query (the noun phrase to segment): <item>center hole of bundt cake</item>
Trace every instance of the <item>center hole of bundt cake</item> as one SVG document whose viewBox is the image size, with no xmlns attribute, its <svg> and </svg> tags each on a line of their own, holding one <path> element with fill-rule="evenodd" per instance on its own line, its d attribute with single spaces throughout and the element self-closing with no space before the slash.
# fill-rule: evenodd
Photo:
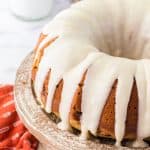
<svg viewBox="0 0 150 150">
<path fill-rule="evenodd" d="M 100 48 L 99 47 L 100 51 L 101 51 L 105 53 L 115 57 L 119 57 L 131 59 L 137 60 L 146 58 L 150 58 L 150 53 L 149 48 L 150 50 L 150 45 L 149 45 L 150 43 L 146 42 L 142 42 L 144 41 L 140 42 L 139 45 L 137 42 L 136 45 L 133 45 L 133 44 L 129 42 L 129 43 L 125 45 L 127 46 L 123 45 L 120 45 L 120 47 L 118 47 L 112 44 L 112 46 L 110 45 L 108 45 L 108 47 L 104 49 Z"/>
<path fill-rule="evenodd" d="M 121 20 L 122 22 L 117 24 L 113 23 L 108 19 L 105 20 L 102 26 L 101 31 L 96 38 L 96 42 L 97 48 L 101 51 L 110 55 L 113 56 L 131 59 L 137 60 L 146 58 L 150 58 L 150 32 L 149 28 L 150 22 L 150 17 L 147 18 L 141 15 L 141 17 L 136 20 L 135 18 L 133 19 L 132 17 L 131 21 L 132 20 L 130 24 L 128 26 L 126 25 L 128 21 L 129 20 Z"/>
</svg>

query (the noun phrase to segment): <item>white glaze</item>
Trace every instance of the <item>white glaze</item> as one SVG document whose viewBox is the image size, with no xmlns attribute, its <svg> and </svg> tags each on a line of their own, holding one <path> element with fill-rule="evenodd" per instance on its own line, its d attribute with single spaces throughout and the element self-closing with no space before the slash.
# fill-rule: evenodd
<svg viewBox="0 0 150 150">
<path fill-rule="evenodd" d="M 78 86 L 78 85 L 82 79 L 83 76 L 86 71 L 91 64 L 99 57 L 100 53 L 90 53 L 85 60 L 82 61 L 84 62 L 79 63 L 79 65 L 68 72 L 64 75 L 63 79 L 64 83 L 63 88 L 61 101 L 59 110 L 60 114 L 60 115 L 62 122 L 59 124 L 60 128 L 65 130 L 69 129 L 69 112 L 71 105 L 74 94 Z M 69 92 L 68 94 L 68 90 L 69 88 Z"/>
<path fill-rule="evenodd" d="M 144 148 L 148 147 L 148 144 L 146 143 L 141 139 L 137 139 L 137 140 L 133 142 L 132 147 L 137 148 Z"/>
<path fill-rule="evenodd" d="M 95 0 L 84 0 L 59 14 L 44 28 L 43 33 L 44 34 L 48 35 L 40 45 L 35 56 L 35 61 L 38 56 L 41 47 L 48 41 L 55 37 L 59 38 L 44 50 L 44 54 L 39 65 L 35 81 L 35 91 L 39 101 L 41 100 L 41 95 L 40 95 L 47 72 L 51 69 L 51 73 L 48 88 L 48 96 L 45 109 L 49 113 L 51 112 L 51 108 L 53 97 L 57 84 L 63 79 L 64 82 L 61 101 L 59 110 L 62 121 L 59 125 L 59 127 L 66 130 L 70 127 L 68 119 L 72 100 L 76 89 L 83 76 L 84 72 L 88 69 L 83 89 L 81 109 L 82 113 L 81 120 L 81 129 L 83 138 L 88 138 L 88 130 L 95 135 L 97 134 L 97 129 L 100 117 L 110 91 L 116 79 L 117 81 L 116 100 L 115 109 L 115 129 L 116 145 L 120 145 L 125 133 L 125 124 L 128 104 L 129 102 L 134 79 L 136 80 L 139 102 L 138 124 L 137 135 L 139 140 L 150 136 L 150 98 L 150 62 L 149 58 L 150 54 L 149 50 L 150 46 L 149 37 L 150 32 L 148 28 L 150 25 L 150 14 L 149 10 L 150 2 L 147 0 L 142 1 L 140 0 L 119 0 L 113 1 L 107 0 L 103 1 Z"/>
<path fill-rule="evenodd" d="M 113 69 L 111 69 L 114 64 L 110 60 L 114 58 L 113 57 L 103 55 L 105 56 L 101 56 L 100 59 L 95 62 L 88 70 L 85 82 L 85 85 L 83 89 L 82 106 L 81 105 L 82 115 L 81 123 L 82 133 L 82 138 L 84 138 L 88 137 L 88 130 L 90 130 L 95 136 L 98 125 L 100 116 L 103 108 L 112 86 L 114 82 L 117 77 L 115 73 L 117 71 Z M 108 57 L 108 59 L 104 59 L 107 57 Z M 99 69 L 96 68 L 98 67 Z M 95 90 L 90 90 L 93 89 Z M 107 77 L 106 75 L 107 73 Z"/>
</svg>

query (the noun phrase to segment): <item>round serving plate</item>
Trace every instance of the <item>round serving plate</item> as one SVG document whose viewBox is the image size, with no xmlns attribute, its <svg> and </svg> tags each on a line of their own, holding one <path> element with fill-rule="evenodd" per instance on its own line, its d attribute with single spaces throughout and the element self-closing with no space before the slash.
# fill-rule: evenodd
<svg viewBox="0 0 150 150">
<path fill-rule="evenodd" d="M 76 135 L 67 131 L 62 131 L 58 129 L 56 124 L 52 121 L 50 119 L 42 110 L 38 104 L 37 104 L 31 88 L 31 72 L 32 64 L 34 56 L 34 54 L 32 51 L 25 59 L 22 63 L 17 72 L 15 86 L 15 98 L 16 108 L 19 115 L 24 124 L 33 135 L 40 141 L 39 148 L 41 150 L 115 150 L 119 149 L 112 145 L 111 146 L 108 139 L 105 143 L 109 143 L 108 144 L 102 144 L 101 139 L 97 140 L 90 140 L 86 141 L 82 140 Z M 132 150 L 129 148 L 125 147 L 121 147 L 122 150 Z M 150 148 L 145 149 L 150 150 Z M 103 142 L 104 143 L 104 139 Z"/>
</svg>

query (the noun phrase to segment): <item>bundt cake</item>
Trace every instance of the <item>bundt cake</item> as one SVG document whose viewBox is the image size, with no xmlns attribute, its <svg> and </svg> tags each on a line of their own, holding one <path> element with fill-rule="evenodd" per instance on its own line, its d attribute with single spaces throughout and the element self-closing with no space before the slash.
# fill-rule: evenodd
<svg viewBox="0 0 150 150">
<path fill-rule="evenodd" d="M 150 58 L 150 1 L 146 0 L 88 0 L 84 0 L 73 5 L 56 16 L 50 23 L 46 25 L 42 32 L 35 50 L 35 56 L 32 71 L 32 84 L 36 98 L 39 103 L 46 112 L 55 114 L 61 120 L 58 127 L 64 130 L 68 130 L 72 127 L 81 131 L 81 137 L 87 139 L 89 134 L 96 136 L 112 138 L 116 140 L 116 145 L 120 145 L 123 139 L 128 139 L 135 140 L 134 146 L 146 146 L 142 139 L 150 137 Z"/>
</svg>

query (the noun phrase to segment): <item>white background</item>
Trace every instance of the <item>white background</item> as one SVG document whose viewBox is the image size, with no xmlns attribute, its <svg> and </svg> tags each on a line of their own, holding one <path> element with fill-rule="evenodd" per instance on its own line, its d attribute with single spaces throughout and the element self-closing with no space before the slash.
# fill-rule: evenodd
<svg viewBox="0 0 150 150">
<path fill-rule="evenodd" d="M 0 0 L 0 83 L 14 83 L 16 71 L 19 65 L 26 55 L 31 51 L 32 51 L 36 43 L 41 30 L 44 24 L 46 24 L 54 16 L 61 10 L 69 6 L 69 2 L 66 0 L 54 0 L 53 8 L 51 13 L 47 19 L 41 21 L 31 22 L 27 22 L 19 20 L 12 15 L 9 9 L 9 0 Z"/>
</svg>

